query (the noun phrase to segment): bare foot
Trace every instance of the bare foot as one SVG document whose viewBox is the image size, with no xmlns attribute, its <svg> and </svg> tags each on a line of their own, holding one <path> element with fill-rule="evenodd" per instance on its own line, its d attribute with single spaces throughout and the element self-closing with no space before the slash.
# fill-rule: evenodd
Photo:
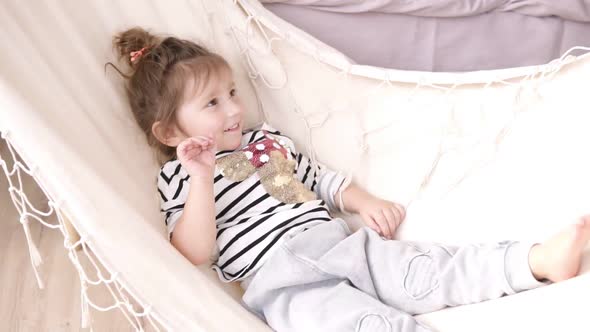
<svg viewBox="0 0 590 332">
<path fill-rule="evenodd" d="M 590 215 L 585 215 L 579 219 L 577 223 L 569 226 L 565 229 L 548 240 L 538 245 L 533 246 L 529 254 L 529 264 L 532 272 L 536 279 L 540 280 L 547 279 L 554 282 L 562 281 L 576 276 L 579 272 L 583 250 L 590 238 Z"/>
</svg>

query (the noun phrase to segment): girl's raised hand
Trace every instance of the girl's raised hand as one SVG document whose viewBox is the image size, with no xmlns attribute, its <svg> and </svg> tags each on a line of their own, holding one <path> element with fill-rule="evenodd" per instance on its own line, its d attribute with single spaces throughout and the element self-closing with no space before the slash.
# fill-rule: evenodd
<svg viewBox="0 0 590 332">
<path fill-rule="evenodd" d="M 182 165 L 191 177 L 195 177 L 209 180 L 213 178 L 215 166 L 215 143 L 211 137 L 199 136 L 195 137 L 190 137 L 184 140 L 178 145 L 176 150 L 178 158 Z"/>
</svg>

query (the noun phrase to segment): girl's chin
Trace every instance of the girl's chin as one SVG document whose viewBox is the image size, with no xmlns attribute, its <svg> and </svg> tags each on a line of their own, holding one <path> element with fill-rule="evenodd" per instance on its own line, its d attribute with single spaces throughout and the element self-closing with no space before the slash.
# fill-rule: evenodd
<svg viewBox="0 0 590 332">
<path fill-rule="evenodd" d="M 224 142 L 225 147 L 221 150 L 234 150 L 240 147 L 241 141 L 241 137 L 240 135 L 239 139 L 226 139 Z"/>
</svg>

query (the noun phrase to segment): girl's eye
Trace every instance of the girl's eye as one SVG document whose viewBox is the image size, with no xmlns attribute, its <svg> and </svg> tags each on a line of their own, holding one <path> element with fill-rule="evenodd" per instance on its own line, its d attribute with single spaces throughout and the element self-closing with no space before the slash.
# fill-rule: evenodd
<svg viewBox="0 0 590 332">
<path fill-rule="evenodd" d="M 215 98 L 210 101 L 209 102 L 206 106 L 207 107 L 212 107 L 217 105 L 218 103 L 217 98 Z"/>
<path fill-rule="evenodd" d="M 234 88 L 230 90 L 230 96 L 232 96 L 232 97 L 236 95 L 237 93 L 236 89 Z"/>
</svg>

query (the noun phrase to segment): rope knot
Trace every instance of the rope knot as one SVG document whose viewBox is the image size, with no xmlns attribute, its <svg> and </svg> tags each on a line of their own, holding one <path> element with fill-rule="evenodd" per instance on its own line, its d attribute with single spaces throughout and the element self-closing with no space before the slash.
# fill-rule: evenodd
<svg viewBox="0 0 590 332">
<path fill-rule="evenodd" d="M 25 225 L 29 223 L 29 222 L 28 218 L 26 214 L 22 214 L 19 219 L 20 223 L 23 225 Z"/>
</svg>

